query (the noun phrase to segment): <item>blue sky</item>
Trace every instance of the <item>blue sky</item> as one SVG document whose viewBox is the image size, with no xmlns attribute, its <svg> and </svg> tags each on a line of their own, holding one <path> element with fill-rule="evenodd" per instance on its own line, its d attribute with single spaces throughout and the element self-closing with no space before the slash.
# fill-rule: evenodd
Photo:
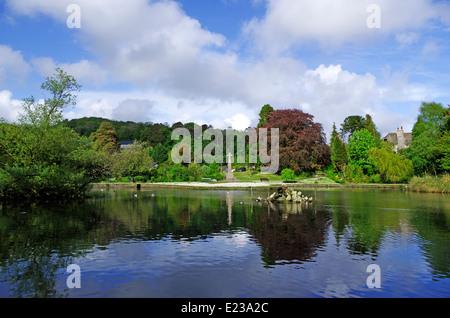
<svg viewBox="0 0 450 318">
<path fill-rule="evenodd" d="M 79 94 L 77 107 L 65 110 L 67 119 L 90 116 L 147 122 L 188 122 L 207 123 L 219 128 L 231 127 L 238 129 L 256 125 L 261 107 L 269 102 L 275 109 L 298 108 L 313 115 L 329 135 L 333 123 L 339 126 L 347 116 L 370 114 L 383 135 L 401 126 L 410 131 L 422 101 L 434 101 L 446 105 L 450 103 L 450 2 L 426 0 L 187 0 L 180 1 L 162 0 L 57 0 L 0 0 L 0 116 L 13 122 L 19 114 L 21 100 L 32 95 L 38 98 L 44 97 L 39 85 L 59 66 L 74 76 L 83 87 Z M 80 28 L 68 28 L 67 20 L 71 13 L 65 11 L 70 4 L 78 4 Z M 367 20 L 381 24 L 370 29 Z M 379 11 L 368 10 L 374 4 Z"/>
</svg>

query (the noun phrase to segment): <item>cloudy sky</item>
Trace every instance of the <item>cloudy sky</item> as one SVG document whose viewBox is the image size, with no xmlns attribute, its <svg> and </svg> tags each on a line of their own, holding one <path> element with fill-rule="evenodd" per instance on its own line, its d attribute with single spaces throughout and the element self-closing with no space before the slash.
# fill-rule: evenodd
<svg viewBox="0 0 450 318">
<path fill-rule="evenodd" d="M 67 119 L 89 116 L 144 122 L 193 122 L 211 124 L 217 128 L 243 129 L 257 124 L 259 111 L 264 104 L 271 104 L 275 109 L 298 108 L 313 115 L 329 135 L 334 121 L 338 128 L 346 116 L 370 114 L 383 135 L 401 126 L 408 131 L 413 127 L 421 101 L 436 101 L 446 106 L 450 101 L 450 1 L 424 0 L 150 0 L 0 0 L 0 117 L 14 122 L 20 110 L 21 100 L 32 95 L 38 99 L 46 96 L 38 87 L 58 66 L 73 75 L 83 87 L 78 96 L 78 106 L 66 110 Z"/>
</svg>

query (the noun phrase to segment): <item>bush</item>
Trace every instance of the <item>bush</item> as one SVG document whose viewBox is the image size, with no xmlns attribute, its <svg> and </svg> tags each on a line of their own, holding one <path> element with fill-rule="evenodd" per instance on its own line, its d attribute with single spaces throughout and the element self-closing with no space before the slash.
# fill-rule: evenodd
<svg viewBox="0 0 450 318">
<path fill-rule="evenodd" d="M 178 163 L 179 164 L 174 164 L 169 171 L 169 175 L 168 176 L 170 181 L 177 182 L 187 181 L 189 180 L 188 169 L 184 166 L 182 164 Z"/>
<path fill-rule="evenodd" d="M 296 176 L 294 171 L 288 168 L 286 168 L 281 171 L 281 176 L 282 180 L 295 180 Z"/>
<path fill-rule="evenodd" d="M 197 163 L 190 163 L 187 169 L 187 170 L 189 181 L 200 181 L 202 177 L 202 167 Z"/>
<path fill-rule="evenodd" d="M 161 164 L 155 169 L 156 168 L 154 168 L 150 170 L 151 175 L 150 180 L 152 182 L 165 182 L 169 181 L 168 177 L 168 173 L 170 169 L 170 167 L 165 163 Z"/>
<path fill-rule="evenodd" d="M 207 178 L 209 175 L 209 167 L 208 165 L 205 165 L 201 166 L 201 169 L 202 177 Z"/>
<path fill-rule="evenodd" d="M 207 177 L 213 179 L 220 180 L 224 179 L 224 174 L 220 170 L 218 163 L 214 162 L 209 165 L 209 167 Z"/>
<path fill-rule="evenodd" d="M 363 170 L 360 165 L 351 164 L 347 164 L 345 168 L 344 167 L 344 172 L 347 180 L 357 183 L 360 183 L 368 181 L 367 180 L 366 176 L 364 175 Z"/>
<path fill-rule="evenodd" d="M 147 182 L 148 180 L 148 176 L 135 176 L 134 178 L 134 182 Z"/>
<path fill-rule="evenodd" d="M 370 183 L 382 183 L 382 179 L 380 175 L 379 174 L 375 174 L 369 177 L 371 178 L 369 179 Z"/>
</svg>

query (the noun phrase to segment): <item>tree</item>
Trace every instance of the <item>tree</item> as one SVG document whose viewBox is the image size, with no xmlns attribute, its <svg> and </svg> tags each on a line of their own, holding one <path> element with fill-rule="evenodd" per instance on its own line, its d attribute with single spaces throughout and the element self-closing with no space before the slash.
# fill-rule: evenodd
<svg viewBox="0 0 450 318">
<path fill-rule="evenodd" d="M 313 172 L 318 168 L 328 165 L 330 162 L 330 149 L 326 142 L 326 137 L 321 124 L 313 122 L 313 116 L 296 109 L 287 109 L 274 111 L 266 124 L 259 128 L 268 128 L 268 144 L 270 147 L 271 133 L 272 128 L 279 128 L 279 171 L 289 168 L 297 174 L 304 172 Z"/>
<path fill-rule="evenodd" d="M 151 151 L 151 156 L 156 163 L 160 163 L 165 162 L 168 158 L 168 152 L 167 148 L 160 143 L 158 143 Z"/>
<path fill-rule="evenodd" d="M 433 157 L 431 149 L 435 142 L 437 137 L 430 131 L 423 131 L 420 135 L 413 137 L 409 147 L 401 152 L 413 162 L 414 169 L 416 174 L 420 175 L 424 173 L 428 173 L 435 174 L 436 172 L 435 162 L 433 161 Z"/>
<path fill-rule="evenodd" d="M 347 153 L 345 144 L 344 143 L 341 139 L 338 133 L 337 133 L 335 124 L 333 124 L 333 128 L 330 145 L 331 159 L 333 165 L 335 170 L 338 171 L 342 171 L 347 163 L 348 161 Z"/>
<path fill-rule="evenodd" d="M 440 132 L 440 128 L 444 125 L 445 121 L 445 111 L 444 107 L 440 104 L 433 102 L 422 102 L 417 119 L 412 131 L 413 135 L 413 138 L 418 136 L 425 131 L 428 131 L 436 135 Z"/>
<path fill-rule="evenodd" d="M 382 144 L 381 135 L 378 131 L 374 122 L 369 114 L 366 114 L 365 121 L 364 120 L 365 125 L 365 129 L 366 129 L 370 132 L 374 139 L 376 147 L 381 148 Z"/>
<path fill-rule="evenodd" d="M 403 156 L 397 154 L 393 151 L 389 151 L 385 148 L 372 148 L 368 150 L 369 157 L 369 161 L 373 163 L 376 171 L 380 173 L 384 182 L 394 182 L 392 183 L 404 182 L 408 180 L 414 174 L 414 170 L 412 161 Z"/>
<path fill-rule="evenodd" d="M 149 155 L 149 148 L 144 144 L 136 142 L 130 148 L 110 154 L 110 169 L 113 176 L 117 178 L 120 177 L 134 177 L 140 175 L 148 174 L 149 171 L 154 163 L 152 159 Z"/>
<path fill-rule="evenodd" d="M 343 123 L 341 125 L 341 137 L 345 140 L 347 135 L 349 139 L 355 132 L 365 128 L 365 120 L 362 116 L 352 115 L 354 116 L 349 116 L 345 118 Z"/>
<path fill-rule="evenodd" d="M 140 138 L 142 142 L 147 142 L 150 147 L 154 147 L 158 144 L 162 144 L 164 146 L 168 146 L 171 141 L 171 133 L 170 128 L 163 124 L 153 124 L 148 126 L 141 131 Z"/>
<path fill-rule="evenodd" d="M 430 156 L 433 162 L 435 162 L 435 169 L 437 173 L 444 173 L 450 171 L 450 131 L 446 131 L 439 137 L 433 145 L 429 148 L 430 152 Z"/>
<path fill-rule="evenodd" d="M 449 154 L 447 149 L 448 145 L 448 140 L 446 136 L 446 126 L 447 124 L 446 111 L 442 105 L 434 102 L 423 102 L 419 110 L 419 114 L 416 122 L 413 128 L 413 138 L 408 149 L 405 149 L 403 152 L 413 163 L 416 174 L 421 174 L 428 173 L 435 174 L 447 171 L 446 167 L 448 167 L 447 163 Z"/>
<path fill-rule="evenodd" d="M 35 127 L 41 127 L 45 129 L 50 126 L 60 124 L 63 119 L 63 110 L 72 104 L 73 107 L 76 103 L 77 96 L 73 93 L 80 91 L 81 85 L 78 84 L 73 76 L 69 75 L 60 68 L 56 68 L 53 77 L 47 77 L 45 81 L 41 86 L 42 90 L 49 92 L 52 97 L 48 97 L 42 102 L 37 102 L 33 96 L 24 99 L 22 106 L 23 110 L 19 117 L 19 122 L 23 125 L 27 125 Z"/>
<path fill-rule="evenodd" d="M 259 114 L 259 122 L 257 126 L 258 127 L 260 127 L 266 124 L 270 118 L 274 110 L 269 104 L 267 104 L 263 106 Z"/>
<path fill-rule="evenodd" d="M 67 199 L 82 196 L 91 182 L 103 175 L 104 169 L 102 158 L 95 153 L 89 140 L 85 137 L 81 137 L 71 129 L 62 124 L 62 111 L 70 105 L 74 105 L 76 100 L 74 93 L 80 90 L 80 86 L 72 76 L 57 68 L 53 77 L 47 78 L 41 88 L 52 96 L 42 101 L 36 102 L 33 97 L 25 99 L 22 105 L 23 109 L 17 124 L 4 123 L 0 125 L 0 152 L 2 156 L 0 171 L 0 198 L 7 199 Z"/>
<path fill-rule="evenodd" d="M 348 143 L 349 151 L 348 156 L 349 154 L 350 163 L 354 164 L 362 168 L 364 173 L 370 175 L 372 172 L 372 163 L 368 160 L 369 154 L 368 152 L 370 149 L 375 147 L 375 142 L 371 133 L 366 129 L 362 129 L 353 133 L 353 134 L 349 139 L 349 145 Z"/>
<path fill-rule="evenodd" d="M 96 144 L 98 148 L 111 153 L 119 150 L 120 146 L 119 140 L 113 126 L 110 122 L 103 122 L 97 131 L 91 134 L 91 138 Z"/>
</svg>

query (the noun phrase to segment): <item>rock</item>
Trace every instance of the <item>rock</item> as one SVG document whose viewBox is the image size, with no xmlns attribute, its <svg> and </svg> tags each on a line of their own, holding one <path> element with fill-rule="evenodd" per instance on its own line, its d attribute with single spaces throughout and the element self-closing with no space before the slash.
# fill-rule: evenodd
<svg viewBox="0 0 450 318">
<path fill-rule="evenodd" d="M 269 196 L 268 199 L 270 201 L 274 201 L 277 197 L 277 192 L 275 192 Z"/>
</svg>

